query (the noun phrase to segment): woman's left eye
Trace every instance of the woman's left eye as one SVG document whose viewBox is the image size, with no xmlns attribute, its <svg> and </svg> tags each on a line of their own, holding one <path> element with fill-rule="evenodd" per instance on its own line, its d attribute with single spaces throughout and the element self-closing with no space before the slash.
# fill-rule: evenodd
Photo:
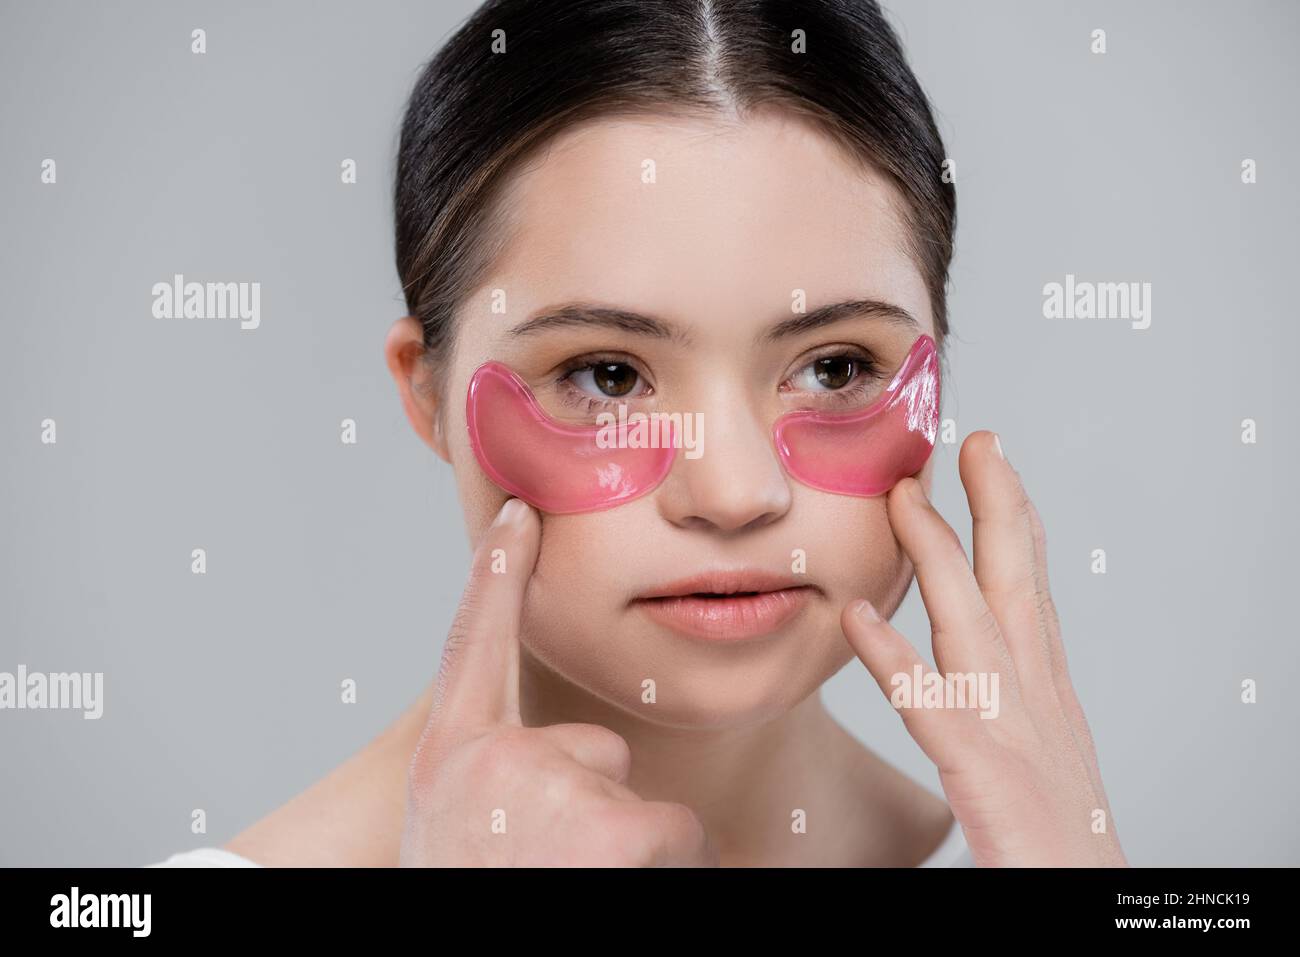
<svg viewBox="0 0 1300 957">
<path fill-rule="evenodd" d="M 788 380 L 794 389 L 811 392 L 832 392 L 841 391 L 873 372 L 869 361 L 849 355 L 833 355 L 816 359 L 798 371 Z"/>
</svg>

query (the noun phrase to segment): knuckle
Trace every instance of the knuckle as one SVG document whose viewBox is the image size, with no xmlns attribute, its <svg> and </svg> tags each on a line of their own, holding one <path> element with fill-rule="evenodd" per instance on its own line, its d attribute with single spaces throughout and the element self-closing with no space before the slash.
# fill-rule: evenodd
<svg viewBox="0 0 1300 957">
<path fill-rule="evenodd" d="M 527 736 L 514 729 L 506 729 L 490 735 L 483 739 L 475 750 L 472 761 L 473 771 L 491 780 L 516 774 L 532 763 L 532 748 Z"/>
<path fill-rule="evenodd" d="M 960 538 L 953 528 L 944 522 L 941 527 L 943 546 L 949 557 L 954 560 L 958 559 L 965 560 L 965 550 Z"/>
<path fill-rule="evenodd" d="M 1036 558 L 1044 567 L 1044 573 L 1047 554 L 1047 537 L 1046 530 L 1039 513 L 1033 502 L 1026 496 L 1026 506 L 1028 522 Z"/>
<path fill-rule="evenodd" d="M 975 627 L 979 633 L 989 636 L 1000 634 L 1000 627 L 996 616 L 990 607 L 986 604 L 981 604 L 976 612 L 975 621 Z"/>
<path fill-rule="evenodd" d="M 613 764 L 625 768 L 630 767 L 632 756 L 630 745 L 624 737 L 611 729 L 598 725 L 590 725 L 591 746 Z"/>
<path fill-rule="evenodd" d="M 663 823 L 666 834 L 670 836 L 674 845 L 692 849 L 702 848 L 707 842 L 707 834 L 702 820 L 693 810 L 686 805 L 678 803 L 667 803 L 662 809 Z"/>
<path fill-rule="evenodd" d="M 617 854 L 624 860 L 639 866 L 655 865 L 700 854 L 707 844 L 707 836 L 702 822 L 688 806 L 672 802 L 648 802 L 636 807 L 618 834 Z"/>
<path fill-rule="evenodd" d="M 601 765 L 623 772 L 630 769 L 632 758 L 630 746 L 621 735 L 603 726 L 595 724 L 574 723 L 547 727 L 541 730 L 554 749 L 567 758 L 578 758 L 584 765 L 593 758 Z"/>
<path fill-rule="evenodd" d="M 1032 756 L 1040 754 L 1043 748 L 1044 730 L 1037 720 L 1027 715 L 1009 715 L 1007 721 L 999 722 L 997 727 L 989 729 L 1002 748 L 1002 759 L 1009 761 L 1026 761 L 1030 766 L 1033 762 Z"/>
<path fill-rule="evenodd" d="M 1036 593 L 1036 611 L 1044 630 L 1044 638 L 1050 638 L 1050 632 L 1057 621 L 1057 612 L 1055 604 L 1050 592 L 1041 590 Z"/>
<path fill-rule="evenodd" d="M 1012 560 L 992 571 L 985 573 L 986 584 L 984 588 L 985 594 L 990 598 L 989 605 L 997 605 L 1000 609 L 1019 608 L 1029 608 L 1037 602 L 1038 587 L 1035 571 L 1031 562 Z"/>
<path fill-rule="evenodd" d="M 937 568 L 957 568 L 967 564 L 965 548 L 956 532 L 945 523 L 943 523 L 936 529 L 938 537 L 930 554 L 919 558 L 917 565 L 931 564 Z"/>
<path fill-rule="evenodd" d="M 1030 502 L 1029 512 L 1030 520 L 1030 525 L 1034 541 L 1040 551 L 1045 550 L 1047 542 L 1046 530 L 1036 509 Z"/>
<path fill-rule="evenodd" d="M 1058 686 L 1068 689 L 1071 695 L 1075 695 L 1063 644 L 1058 641 L 1054 644 L 1051 665 L 1053 677 Z"/>
<path fill-rule="evenodd" d="M 1015 491 L 1015 502 L 1014 506 L 1017 517 L 1029 524 L 1032 524 L 1033 506 L 1031 501 L 1023 484 L 1017 475 Z"/>
<path fill-rule="evenodd" d="M 571 806 L 582 788 L 581 776 L 574 772 L 569 765 L 558 764 L 549 768 L 543 776 L 542 793 L 544 800 L 552 805 L 564 807 Z"/>
<path fill-rule="evenodd" d="M 605 801 L 597 802 L 583 812 L 589 841 L 600 858 L 613 864 L 638 864 L 646 859 L 646 846 L 645 829 L 640 818 L 624 809 L 623 802 Z M 631 801 L 626 807 L 634 806 Z"/>
</svg>

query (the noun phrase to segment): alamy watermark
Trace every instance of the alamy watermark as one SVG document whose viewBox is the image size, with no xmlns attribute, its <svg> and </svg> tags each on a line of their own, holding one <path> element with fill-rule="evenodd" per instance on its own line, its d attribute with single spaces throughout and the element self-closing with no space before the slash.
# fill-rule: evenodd
<svg viewBox="0 0 1300 957">
<path fill-rule="evenodd" d="M 260 282 L 185 282 L 183 274 L 174 274 L 171 282 L 157 282 L 152 287 L 153 302 L 152 313 L 155 318 L 178 319 L 239 319 L 241 329 L 254 330 L 260 326 Z"/>
<path fill-rule="evenodd" d="M 28 672 L 25 665 L 18 665 L 16 673 L 0 672 L 0 710 L 48 709 L 59 710 L 82 710 L 84 719 L 99 719 L 103 712 L 103 673 L 56 673 Z"/>
<path fill-rule="evenodd" d="M 1050 282 L 1043 286 L 1043 316 L 1049 319 L 1119 319 L 1130 320 L 1132 329 L 1144 330 L 1151 326 L 1151 282 L 1077 282 L 1073 274 L 1067 274 L 1064 283 Z"/>
<path fill-rule="evenodd" d="M 618 413 L 602 412 L 597 415 L 598 431 L 596 437 L 597 447 L 602 449 L 625 448 L 684 448 L 686 458 L 695 459 L 702 456 L 704 437 L 703 413 L 628 412 L 627 405 L 619 404 Z"/>
<path fill-rule="evenodd" d="M 924 672 L 921 664 L 916 664 L 911 673 L 899 672 L 892 676 L 890 701 L 895 708 L 954 709 L 978 708 L 982 719 L 995 719 L 1000 712 L 999 697 L 999 675 L 995 672 L 950 673 L 942 674 L 936 671 Z"/>
<path fill-rule="evenodd" d="M 151 893 L 98 894 L 81 892 L 80 887 L 73 885 L 68 894 L 57 894 L 51 897 L 50 926 L 56 928 L 130 928 L 133 937 L 148 937 L 151 932 Z"/>
</svg>

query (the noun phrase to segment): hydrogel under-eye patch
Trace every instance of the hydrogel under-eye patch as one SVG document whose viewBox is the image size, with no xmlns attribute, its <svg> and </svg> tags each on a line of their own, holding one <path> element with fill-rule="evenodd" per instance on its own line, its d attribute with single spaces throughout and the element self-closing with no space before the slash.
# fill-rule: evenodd
<svg viewBox="0 0 1300 957">
<path fill-rule="evenodd" d="M 933 339 L 925 334 L 916 341 L 883 394 L 864 409 L 848 414 L 799 409 L 783 416 L 774 424 L 774 445 L 789 475 L 808 486 L 837 494 L 868 496 L 884 494 L 904 477 L 914 474 L 923 466 L 934 448 L 939 417 L 940 381 L 936 346 Z"/>
<path fill-rule="evenodd" d="M 601 427 L 565 425 L 548 416 L 524 381 L 504 364 L 492 360 L 480 366 L 471 378 L 465 407 L 471 446 L 479 464 L 494 484 L 542 511 L 557 514 L 597 511 L 623 504 L 654 490 L 670 472 L 677 452 L 673 440 L 650 447 L 613 447 L 599 440 Z M 919 470 L 933 449 L 938 423 L 939 381 L 936 346 L 930 336 L 919 337 L 883 395 L 863 409 L 846 415 L 801 409 L 779 417 L 772 432 L 776 451 L 788 474 L 805 485 L 837 494 L 872 496 L 886 492 L 900 479 Z"/>
<path fill-rule="evenodd" d="M 544 512 L 560 514 L 601 510 L 628 502 L 654 489 L 670 471 L 677 450 L 668 441 L 663 448 L 611 448 L 598 441 L 601 428 L 564 425 L 553 420 L 545 413 L 524 381 L 503 364 L 490 360 L 475 371 L 468 389 L 466 415 L 471 445 L 479 464 L 496 485 Z"/>
</svg>

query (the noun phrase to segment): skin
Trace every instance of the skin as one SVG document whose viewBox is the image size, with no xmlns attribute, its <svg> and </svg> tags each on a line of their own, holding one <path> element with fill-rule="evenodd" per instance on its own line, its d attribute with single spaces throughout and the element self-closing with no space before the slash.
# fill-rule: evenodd
<svg viewBox="0 0 1300 957">
<path fill-rule="evenodd" d="M 261 863 L 309 865 L 916 865 L 943 839 L 956 816 L 979 864 L 1123 864 L 1114 828 L 1092 833 L 1092 810 L 1108 811 L 1087 726 L 1070 685 L 1047 581 L 1041 523 L 990 432 L 976 432 L 962 446 L 959 465 L 974 519 L 975 567 L 926 497 L 935 460 L 880 498 L 837 496 L 806 488 L 785 475 L 771 445 L 771 423 L 792 408 L 857 408 L 879 394 L 919 333 L 936 334 L 925 283 L 910 255 L 898 192 L 799 118 L 766 112 L 739 118 L 624 117 L 595 120 L 562 133 L 515 174 L 504 197 L 510 213 L 507 243 L 459 312 L 450 354 L 437 366 L 424 362 L 420 324 L 406 316 L 389 331 L 386 356 L 412 427 L 455 471 L 467 532 L 477 549 L 466 590 L 431 686 L 387 731 L 332 774 L 225 845 Z M 632 410 L 701 412 L 705 422 L 705 455 L 678 461 L 654 492 L 611 510 L 545 517 L 496 488 L 479 469 L 465 436 L 464 397 L 469 377 L 483 360 L 502 360 L 524 378 L 548 412 L 561 421 L 592 422 L 581 396 L 605 398 L 565 363 L 594 355 L 636 368 L 639 393 L 624 399 Z M 911 583 L 914 569 L 934 630 L 932 645 L 939 671 L 995 670 L 1001 675 L 1002 715 L 990 722 L 973 711 L 902 709 L 907 729 L 937 765 L 947 804 L 888 765 L 833 720 L 821 701 L 819 686 L 857 656 L 888 696 L 891 676 L 920 660 L 907 642 L 865 608 L 892 616 Z M 773 636 L 727 645 L 688 639 L 651 621 L 630 602 L 656 586 L 711 568 L 753 568 L 788 573 L 794 549 L 804 550 L 811 604 Z M 672 328 L 668 339 L 586 324 L 512 335 L 511 329 L 545 309 L 573 301 L 618 307 L 657 317 Z M 790 315 L 793 289 L 806 290 L 808 311 L 842 300 L 879 300 L 911 314 L 912 325 L 865 313 L 774 342 L 760 337 Z M 853 404 L 838 404 L 806 371 L 816 357 L 863 350 L 877 363 Z M 491 813 L 506 808 L 507 833 L 492 833 Z M 795 808 L 807 813 L 807 833 L 790 828 Z M 645 678 L 656 682 L 656 703 L 641 701 Z M 505 313 L 491 309 L 494 289 L 506 290 Z M 641 180 L 645 157 L 657 164 L 654 183 Z M 505 574 L 491 572 L 496 548 L 507 556 Z"/>
</svg>

